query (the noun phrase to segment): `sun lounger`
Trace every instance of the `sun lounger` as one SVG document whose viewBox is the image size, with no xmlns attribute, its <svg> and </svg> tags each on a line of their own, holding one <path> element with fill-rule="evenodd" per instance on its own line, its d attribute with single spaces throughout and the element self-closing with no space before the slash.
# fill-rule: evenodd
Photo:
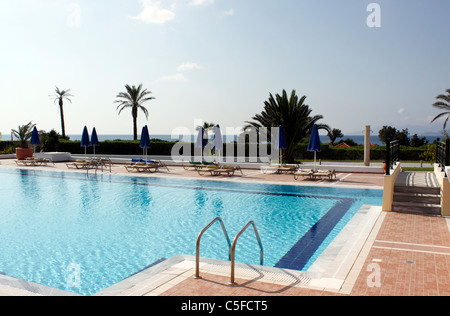
<svg viewBox="0 0 450 316">
<path fill-rule="evenodd" d="M 154 172 L 158 171 L 159 168 L 166 168 L 168 172 L 169 171 L 170 171 L 166 164 L 160 161 L 149 160 L 137 159 L 132 159 L 132 162 L 125 165 L 125 167 L 128 172 L 132 171 L 145 172 Z"/>
<path fill-rule="evenodd" d="M 159 160 L 158 161 L 152 160 L 147 160 L 147 163 L 156 164 L 160 167 L 158 168 L 164 168 L 168 170 L 166 171 L 170 171 L 166 164 Z"/>
<path fill-rule="evenodd" d="M 261 171 L 264 173 L 279 173 L 277 174 L 286 173 L 293 173 L 298 169 L 298 165 L 288 164 L 281 164 L 283 165 L 277 164 L 271 164 L 269 165 L 263 166 L 261 167 Z"/>
<path fill-rule="evenodd" d="M 298 165 L 279 165 L 281 166 L 277 167 L 276 172 L 277 173 L 281 174 L 282 173 L 293 173 L 298 169 Z"/>
<path fill-rule="evenodd" d="M 151 163 L 140 162 L 135 164 L 131 166 L 126 166 L 126 168 L 128 172 L 132 171 L 143 172 L 157 172 L 160 167 L 160 165 Z"/>
<path fill-rule="evenodd" d="M 188 164 L 184 164 L 183 167 L 186 170 L 193 170 L 197 171 L 200 169 L 206 168 L 209 166 L 217 166 L 217 164 L 215 163 L 211 163 L 204 161 L 200 162 L 189 162 Z"/>
<path fill-rule="evenodd" d="M 48 163 L 52 163 L 54 164 L 50 159 L 40 158 L 27 158 L 23 160 L 17 160 L 15 161 L 17 165 L 30 166 L 38 166 L 47 165 Z"/>
<path fill-rule="evenodd" d="M 74 162 L 65 163 L 68 168 L 85 169 L 86 169 L 91 165 L 92 159 L 85 159 L 83 160 L 77 160 Z"/>
<path fill-rule="evenodd" d="M 313 171 L 311 170 L 298 169 L 293 173 L 294 175 L 294 179 L 297 180 L 298 180 L 299 177 L 307 177 L 311 179 L 313 174 Z"/>
<path fill-rule="evenodd" d="M 197 170 L 200 176 L 201 175 L 202 176 L 209 172 L 212 176 L 215 176 L 225 174 L 229 176 L 233 176 L 236 171 L 240 171 L 242 175 L 243 174 L 242 169 L 238 166 L 223 166 L 214 165 L 203 168 Z"/>
<path fill-rule="evenodd" d="M 312 174 L 312 178 L 316 179 L 319 178 L 327 178 L 331 181 L 333 177 L 333 175 L 336 179 L 336 174 L 334 169 L 332 170 L 319 170 L 315 172 Z"/>
<path fill-rule="evenodd" d="M 124 166 L 128 172 L 136 171 L 137 172 L 156 172 L 161 168 L 166 168 L 169 172 L 169 170 L 165 164 L 159 163 L 138 162 L 133 164 Z"/>
</svg>

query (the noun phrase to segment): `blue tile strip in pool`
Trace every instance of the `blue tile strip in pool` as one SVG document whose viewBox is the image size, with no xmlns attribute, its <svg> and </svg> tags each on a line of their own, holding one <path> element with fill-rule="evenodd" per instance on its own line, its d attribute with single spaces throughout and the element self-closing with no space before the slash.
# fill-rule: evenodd
<svg viewBox="0 0 450 316">
<path fill-rule="evenodd" d="M 320 246 L 325 238 L 326 238 L 337 224 L 347 212 L 354 202 L 354 199 L 350 198 L 340 198 L 334 206 L 313 226 L 310 229 L 285 255 L 276 263 L 275 267 L 297 270 L 302 270 Z"/>
</svg>

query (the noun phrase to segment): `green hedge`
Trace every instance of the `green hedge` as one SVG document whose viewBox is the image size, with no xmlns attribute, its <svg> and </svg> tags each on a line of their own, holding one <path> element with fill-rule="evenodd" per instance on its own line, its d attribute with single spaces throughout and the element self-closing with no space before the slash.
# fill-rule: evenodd
<svg viewBox="0 0 450 316">
<path fill-rule="evenodd" d="M 95 149 L 96 154 L 101 155 L 142 155 L 143 151 L 140 147 L 140 141 L 139 140 L 135 141 L 108 141 L 100 142 L 100 146 L 97 146 Z M 69 152 L 73 154 L 84 154 L 85 148 L 81 146 L 81 141 L 61 141 L 56 146 L 57 151 L 64 152 Z M 151 141 L 151 150 L 148 151 L 152 155 L 170 155 L 172 146 L 175 144 L 171 142 L 159 142 Z M 88 146 L 87 150 L 88 154 L 93 154 L 93 148 Z"/>
<path fill-rule="evenodd" d="M 364 160 L 364 146 L 358 146 L 347 148 L 333 147 L 323 143 L 321 152 L 317 154 L 317 159 L 328 160 Z M 96 147 L 96 154 L 101 155 L 142 155 L 143 150 L 139 147 L 140 141 L 105 141 L 100 143 L 100 146 Z M 72 141 L 62 140 L 50 151 L 68 152 L 75 154 L 84 154 L 84 147 L 81 147 L 81 141 Z M 152 140 L 149 155 L 155 155 L 170 156 L 172 148 L 176 143 L 157 140 Z M 419 147 L 407 147 L 401 146 L 400 151 L 400 160 L 422 160 L 422 154 L 427 150 L 427 146 Z M 295 160 L 310 160 L 314 158 L 314 154 L 307 151 L 307 144 L 302 143 L 297 146 L 294 155 Z M 371 160 L 385 160 L 385 146 L 376 146 L 371 148 Z M 4 141 L 0 141 L 0 152 L 6 153 L 19 145 L 19 142 Z M 237 144 L 234 144 L 234 155 L 237 156 Z M 86 150 L 90 155 L 93 151 L 91 146 Z M 194 152 L 194 144 L 190 144 L 192 155 Z M 249 149 L 249 144 L 246 144 L 246 155 L 248 155 Z M 223 155 L 227 155 L 226 149 L 226 145 L 224 145 Z M 270 143 L 268 146 L 267 152 L 270 153 Z M 41 150 L 38 146 L 37 150 Z"/>
<path fill-rule="evenodd" d="M 316 155 L 318 159 L 327 160 L 364 160 L 364 146 L 357 146 L 349 148 L 337 147 L 333 147 L 326 144 L 321 145 L 322 151 Z M 400 146 L 400 160 L 419 160 L 423 159 L 422 154 L 427 150 L 427 146 L 417 147 L 412 147 Z M 307 145 L 303 144 L 299 144 L 296 149 L 295 154 L 296 159 L 303 160 L 307 159 L 309 160 L 314 158 L 314 153 L 307 151 Z M 373 146 L 370 151 L 370 156 L 371 160 L 385 160 L 386 154 L 385 146 Z"/>
</svg>

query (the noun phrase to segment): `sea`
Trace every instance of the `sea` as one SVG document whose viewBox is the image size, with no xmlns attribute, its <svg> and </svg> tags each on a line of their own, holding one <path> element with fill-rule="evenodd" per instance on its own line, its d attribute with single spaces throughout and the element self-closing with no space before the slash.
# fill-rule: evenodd
<svg viewBox="0 0 450 316">
<path fill-rule="evenodd" d="M 133 140 L 133 135 L 105 135 L 99 134 L 98 137 L 99 141 L 114 140 Z M 172 135 L 166 134 L 162 134 L 158 135 L 150 135 L 150 139 L 158 139 L 166 141 L 177 141 L 181 140 L 182 136 L 178 137 L 172 138 Z M 352 139 L 355 143 L 363 145 L 364 143 L 364 135 L 345 135 L 343 139 Z M 380 141 L 379 137 L 373 134 L 370 139 L 372 144 L 377 145 L 384 145 L 384 143 Z M 231 140 L 237 140 L 237 135 L 223 135 L 224 142 L 228 142 Z M 437 136 L 418 136 L 421 137 L 425 137 L 431 143 L 438 138 L 442 138 L 442 134 Z M 81 140 L 81 134 L 77 135 L 68 135 L 70 138 L 70 140 Z M 327 143 L 330 141 L 328 137 L 321 135 L 320 138 L 322 143 Z M 3 134 L 1 139 L 4 141 L 10 141 L 12 136 Z M 197 135 L 191 135 L 191 142 L 195 142 Z M 339 141 L 340 139 L 336 140 Z"/>
</svg>

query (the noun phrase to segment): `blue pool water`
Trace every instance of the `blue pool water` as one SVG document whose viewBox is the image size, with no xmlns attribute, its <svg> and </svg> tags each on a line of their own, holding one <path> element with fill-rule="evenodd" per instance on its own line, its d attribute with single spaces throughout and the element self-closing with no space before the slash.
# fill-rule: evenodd
<svg viewBox="0 0 450 316">
<path fill-rule="evenodd" d="M 208 223 L 218 216 L 223 219 L 231 239 L 252 219 L 256 224 L 264 247 L 264 265 L 301 270 L 307 270 L 327 246 L 363 204 L 381 205 L 382 190 L 351 189 L 239 183 L 165 178 L 143 178 L 113 175 L 92 175 L 64 172 L 47 172 L 32 170 L 6 170 L 0 170 L 0 273 L 13 277 L 84 295 L 92 295 L 128 277 L 160 259 L 182 254 L 195 255 L 196 240 L 199 233 Z M 227 245 L 219 225 L 215 224 L 204 234 L 201 245 L 201 257 L 228 260 Z M 251 228 L 241 236 L 236 251 L 236 261 L 259 265 L 259 248 Z"/>
</svg>

